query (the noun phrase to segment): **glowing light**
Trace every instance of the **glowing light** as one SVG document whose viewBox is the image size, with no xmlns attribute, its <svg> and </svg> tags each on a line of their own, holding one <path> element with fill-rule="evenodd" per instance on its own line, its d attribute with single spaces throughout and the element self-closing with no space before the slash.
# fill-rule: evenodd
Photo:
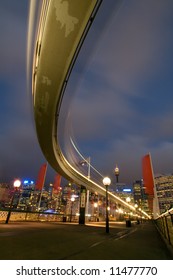
<svg viewBox="0 0 173 280">
<path fill-rule="evenodd" d="M 111 181 L 109 177 L 105 177 L 103 180 L 103 184 L 106 186 L 109 186 L 111 183 Z"/>
<path fill-rule="evenodd" d="M 27 180 L 27 179 L 23 181 L 24 185 L 30 184 L 34 184 L 34 181 L 32 180 Z"/>
<path fill-rule="evenodd" d="M 127 203 L 130 203 L 131 200 L 130 197 L 127 197 L 126 200 Z"/>
<path fill-rule="evenodd" d="M 129 192 L 133 191 L 129 188 L 126 188 L 122 190 L 125 192 Z"/>
<path fill-rule="evenodd" d="M 17 179 L 18 180 L 15 180 L 13 185 L 14 185 L 15 188 L 19 188 L 21 184 L 21 181 Z"/>
<path fill-rule="evenodd" d="M 24 180 L 24 184 L 28 184 L 29 181 L 28 180 Z"/>
</svg>

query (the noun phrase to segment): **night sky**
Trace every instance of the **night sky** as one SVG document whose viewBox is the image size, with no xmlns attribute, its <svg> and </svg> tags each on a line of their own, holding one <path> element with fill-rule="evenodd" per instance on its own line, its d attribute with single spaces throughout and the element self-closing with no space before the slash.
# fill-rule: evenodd
<svg viewBox="0 0 173 280">
<path fill-rule="evenodd" d="M 135 180 L 141 179 L 142 173 L 141 161 L 143 156 L 150 152 L 152 158 L 154 173 L 173 173 L 173 81 L 172 77 L 173 71 L 173 0 L 127 0 L 121 1 L 105 0 L 102 5 L 89 32 L 71 76 L 62 110 L 63 114 L 67 114 L 65 105 L 70 99 L 70 105 L 68 126 L 80 151 L 84 157 L 91 156 L 91 163 L 101 174 L 109 176 L 115 182 L 114 169 L 117 163 L 120 169 L 119 182 L 130 184 Z M 26 68 L 27 31 L 29 0 L 0 0 L 0 30 L 1 34 L 0 57 L 0 95 L 1 99 L 0 106 L 0 182 L 12 180 L 17 177 L 36 179 L 40 167 L 45 160 L 38 143 L 34 124 L 31 93 L 27 93 Z M 53 182 L 55 171 L 48 165 L 47 179 Z"/>
</svg>

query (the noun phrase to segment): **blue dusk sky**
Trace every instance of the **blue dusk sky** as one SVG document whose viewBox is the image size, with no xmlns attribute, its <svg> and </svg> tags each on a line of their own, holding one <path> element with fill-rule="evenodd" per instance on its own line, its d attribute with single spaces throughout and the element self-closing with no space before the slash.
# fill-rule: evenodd
<svg viewBox="0 0 173 280">
<path fill-rule="evenodd" d="M 117 163 L 120 170 L 119 182 L 130 184 L 142 177 L 142 157 L 150 152 L 152 159 L 154 173 L 173 173 L 173 51 L 173 0 L 126 0 L 122 1 L 104 0 L 102 4 L 82 48 L 68 84 L 62 112 L 66 113 L 65 104 L 70 98 L 70 105 L 68 125 L 74 140 L 83 156 L 91 158 L 91 163 L 101 174 L 109 176 L 115 182 L 114 169 Z M 45 160 L 38 143 L 34 124 L 31 93 L 27 93 L 26 64 L 27 32 L 29 0 L 0 0 L 0 7 L 0 95 L 1 99 L 0 106 L 0 181 L 8 181 L 18 177 L 36 179 L 40 167 Z M 47 178 L 53 181 L 55 172 L 52 168 L 48 166 Z"/>
</svg>

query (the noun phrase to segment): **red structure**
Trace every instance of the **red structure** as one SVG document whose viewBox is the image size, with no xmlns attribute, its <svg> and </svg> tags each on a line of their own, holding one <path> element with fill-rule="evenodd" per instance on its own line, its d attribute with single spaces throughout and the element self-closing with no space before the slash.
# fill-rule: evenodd
<svg viewBox="0 0 173 280">
<path fill-rule="evenodd" d="M 53 192 L 54 194 L 58 194 L 60 192 L 61 188 L 60 183 L 61 185 L 61 175 L 57 174 L 55 176 L 53 187 Z"/>
<path fill-rule="evenodd" d="M 154 183 L 153 170 L 152 165 L 151 156 L 149 153 L 142 158 L 142 172 L 144 184 L 145 190 L 145 192 L 148 196 L 148 202 L 149 208 L 153 213 L 153 208 L 154 190 Z"/>
<path fill-rule="evenodd" d="M 44 185 L 45 180 L 47 169 L 47 163 L 46 163 L 42 165 L 39 171 L 38 177 L 36 183 L 36 190 L 42 190 L 42 189 Z"/>
</svg>

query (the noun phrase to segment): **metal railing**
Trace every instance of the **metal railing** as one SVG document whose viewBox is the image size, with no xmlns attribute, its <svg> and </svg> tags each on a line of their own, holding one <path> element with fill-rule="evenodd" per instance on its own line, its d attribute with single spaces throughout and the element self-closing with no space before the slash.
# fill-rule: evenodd
<svg viewBox="0 0 173 280">
<path fill-rule="evenodd" d="M 26 221 L 31 222 L 42 222 L 46 221 L 51 222 L 78 222 L 79 217 L 75 215 L 67 215 L 55 213 L 36 212 L 27 211 L 23 211 L 15 210 L 15 209 L 11 211 L 10 220 L 10 222 L 22 222 Z M 9 210 L 0 210 L 0 223 L 5 223 Z"/>
<path fill-rule="evenodd" d="M 162 235 L 166 240 L 167 242 L 172 248 L 173 250 L 173 208 L 171 208 L 171 209 L 162 214 L 156 219 L 155 220 L 156 225 Z"/>
</svg>

